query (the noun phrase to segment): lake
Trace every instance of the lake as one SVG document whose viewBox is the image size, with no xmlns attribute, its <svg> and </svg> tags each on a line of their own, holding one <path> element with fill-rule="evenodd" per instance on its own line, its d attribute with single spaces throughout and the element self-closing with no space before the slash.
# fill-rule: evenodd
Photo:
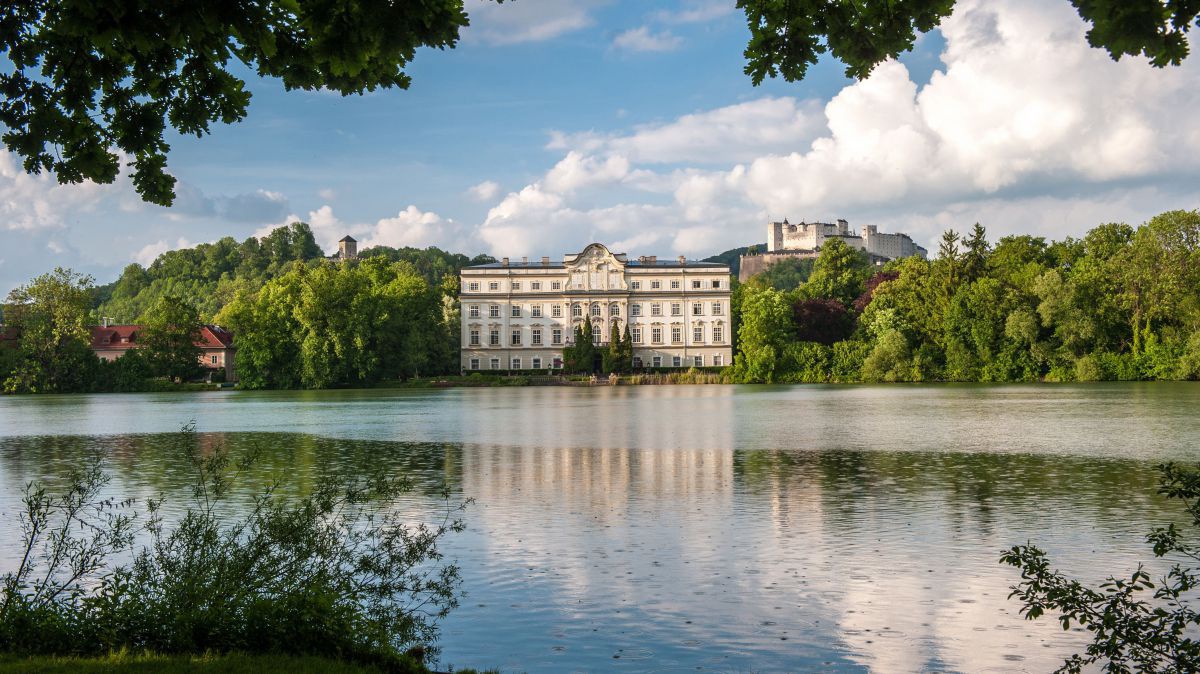
<svg viewBox="0 0 1200 674">
<path fill-rule="evenodd" d="M 1200 460 L 1200 383 L 1083 384 L 1079 385 L 703 386 L 457 389 L 425 391 L 236 392 L 0 397 L 0 564 L 10 569 L 19 533 L 14 513 L 27 480 L 56 481 L 91 448 L 105 451 L 115 494 L 135 496 L 182 492 L 187 482 L 179 455 L 165 449 L 178 428 L 193 419 L 202 441 L 266 448 L 260 478 L 277 477 L 297 491 L 325 472 L 405 471 L 417 478 L 414 514 L 437 509 L 436 485 L 447 483 L 455 497 L 476 499 L 464 514 L 468 530 L 446 540 L 444 550 L 462 566 L 466 598 L 443 624 L 441 665 L 534 672 L 603 671 L 1048 671 L 1086 642 L 1086 633 L 1063 631 L 1051 617 L 1027 622 L 1007 595 L 1018 574 L 997 562 L 1004 548 L 1031 540 L 1048 551 L 1056 566 L 1092 583 L 1153 559 L 1143 537 L 1153 526 L 1180 517 L 1180 509 L 1155 495 L 1158 462 Z"/>
</svg>

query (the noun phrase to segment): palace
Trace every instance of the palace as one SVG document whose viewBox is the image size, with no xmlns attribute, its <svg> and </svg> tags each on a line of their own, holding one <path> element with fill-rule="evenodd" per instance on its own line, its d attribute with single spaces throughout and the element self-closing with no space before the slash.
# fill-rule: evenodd
<svg viewBox="0 0 1200 674">
<path fill-rule="evenodd" d="M 730 267 L 723 264 L 676 259 L 659 261 L 654 255 L 631 260 L 624 254 L 612 254 L 603 244 L 593 243 L 578 254 L 567 254 L 560 263 L 546 257 L 532 263 L 525 257 L 518 263 L 503 257 L 501 262 L 466 267 L 461 270 L 461 366 L 463 370 L 538 370 L 562 368 L 563 348 L 572 342 L 575 327 L 590 317 L 596 344 L 607 345 L 613 324 L 623 332 L 627 323 L 633 342 L 633 367 L 702 367 L 731 365 Z"/>
</svg>

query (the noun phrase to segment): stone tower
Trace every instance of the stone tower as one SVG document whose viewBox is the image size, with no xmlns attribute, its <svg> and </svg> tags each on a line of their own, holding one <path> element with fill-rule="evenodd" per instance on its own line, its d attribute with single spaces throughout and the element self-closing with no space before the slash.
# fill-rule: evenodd
<svg viewBox="0 0 1200 674">
<path fill-rule="evenodd" d="M 357 241 L 348 235 L 339 240 L 339 258 L 344 260 L 357 258 Z"/>
</svg>

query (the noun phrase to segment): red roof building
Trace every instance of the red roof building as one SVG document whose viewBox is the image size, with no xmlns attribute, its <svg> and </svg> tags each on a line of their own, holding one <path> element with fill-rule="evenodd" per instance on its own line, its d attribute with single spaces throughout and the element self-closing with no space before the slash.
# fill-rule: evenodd
<svg viewBox="0 0 1200 674">
<path fill-rule="evenodd" d="M 223 370 L 227 381 L 236 381 L 234 357 L 235 349 L 231 332 L 219 326 L 213 325 L 203 325 L 196 344 L 201 350 L 200 363 L 211 371 Z M 103 325 L 91 327 L 91 347 L 98 357 L 110 361 L 115 360 L 130 349 L 140 348 L 142 344 L 140 338 L 145 326 L 137 325 Z"/>
</svg>

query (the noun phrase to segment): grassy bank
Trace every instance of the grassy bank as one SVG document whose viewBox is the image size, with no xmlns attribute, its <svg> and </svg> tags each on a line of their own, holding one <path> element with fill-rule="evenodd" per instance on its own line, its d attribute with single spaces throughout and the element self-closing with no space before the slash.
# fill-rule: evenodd
<svg viewBox="0 0 1200 674">
<path fill-rule="evenodd" d="M 168 656 L 153 654 L 116 653 L 107 656 L 86 658 L 53 656 L 21 657 L 17 656 L 0 656 L 0 674 L 108 674 L 211 674 L 386 674 L 385 670 L 372 666 L 325 658 L 310 656 L 231 654 L 221 655 Z M 478 673 L 472 669 L 454 670 L 456 674 L 495 674 L 494 670 Z"/>
</svg>

